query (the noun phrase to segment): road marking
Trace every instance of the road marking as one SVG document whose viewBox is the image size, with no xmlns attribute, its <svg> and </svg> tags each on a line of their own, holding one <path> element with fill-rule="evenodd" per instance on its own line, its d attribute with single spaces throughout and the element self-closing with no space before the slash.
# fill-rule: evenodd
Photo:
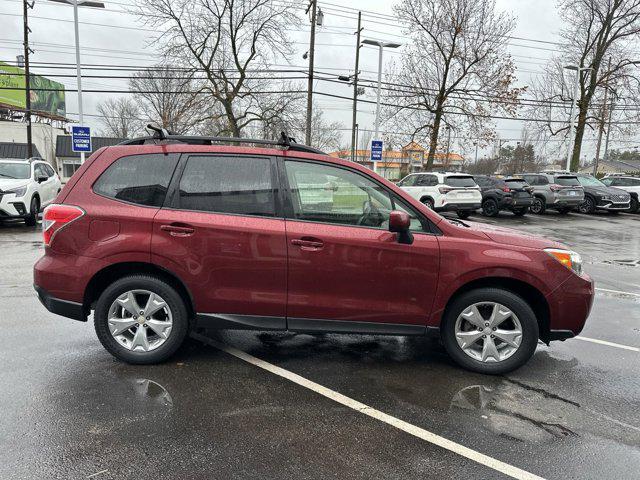
<svg viewBox="0 0 640 480">
<path fill-rule="evenodd" d="M 199 334 L 191 334 L 194 338 L 217 348 L 233 356 L 288 380 L 347 407 L 394 427 L 432 444 L 445 449 L 518 480 L 543 480 L 543 478 L 498 460 L 399 419 L 305 378 L 299 375 L 253 356 L 245 352 L 229 346 Z"/>
<path fill-rule="evenodd" d="M 640 348 L 620 344 L 606 341 L 587 337 L 577 336 L 573 338 L 580 340 L 598 344 L 609 346 L 636 352 L 640 352 Z"/>
<path fill-rule="evenodd" d="M 640 293 L 635 293 L 622 291 L 609 289 L 600 288 L 596 287 L 595 290 L 598 291 L 618 294 L 630 296 L 640 297 Z"/>
</svg>

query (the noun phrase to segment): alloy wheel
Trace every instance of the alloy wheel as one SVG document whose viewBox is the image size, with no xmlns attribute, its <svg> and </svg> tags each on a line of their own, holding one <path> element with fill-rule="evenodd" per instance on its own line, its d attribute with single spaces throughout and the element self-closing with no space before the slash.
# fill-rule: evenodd
<svg viewBox="0 0 640 480">
<path fill-rule="evenodd" d="M 518 351 L 522 342 L 523 331 L 521 323 L 513 311 L 501 304 L 494 302 L 479 302 L 471 305 L 462 311 L 455 323 L 455 337 L 458 344 L 464 353 L 475 360 L 485 363 L 494 363 L 506 360 Z"/>
<path fill-rule="evenodd" d="M 115 340 L 128 350 L 146 352 L 152 351 L 160 347 L 170 336 L 173 326 L 173 315 L 166 301 L 158 295 L 148 290 L 130 290 L 118 296 L 110 306 L 107 319 L 109 331 Z"/>
<path fill-rule="evenodd" d="M 531 212 L 535 214 L 537 214 L 541 213 L 543 205 L 542 200 L 538 198 L 534 198 L 534 199 L 531 206 L 530 207 Z"/>
</svg>

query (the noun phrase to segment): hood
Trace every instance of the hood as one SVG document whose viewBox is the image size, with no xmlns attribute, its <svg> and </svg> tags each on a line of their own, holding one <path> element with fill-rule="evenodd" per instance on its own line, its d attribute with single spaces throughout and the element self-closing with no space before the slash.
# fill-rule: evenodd
<svg viewBox="0 0 640 480">
<path fill-rule="evenodd" d="M 594 195 L 621 195 L 628 194 L 628 192 L 614 187 L 602 186 L 585 186 L 584 188 L 586 192 L 590 193 Z"/>
<path fill-rule="evenodd" d="M 553 248 L 568 249 L 565 245 L 541 236 L 524 233 L 513 229 L 475 222 L 469 222 L 465 221 L 474 231 L 481 232 L 491 240 L 498 243 L 504 244 L 538 249 Z"/>
<path fill-rule="evenodd" d="M 9 179 L 0 177 L 0 190 L 5 191 L 10 190 L 14 188 L 21 187 L 29 183 L 29 179 Z"/>
</svg>

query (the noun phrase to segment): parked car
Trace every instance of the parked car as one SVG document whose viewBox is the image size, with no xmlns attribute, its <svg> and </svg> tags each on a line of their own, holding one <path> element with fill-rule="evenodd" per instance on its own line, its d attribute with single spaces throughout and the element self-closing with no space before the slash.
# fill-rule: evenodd
<svg viewBox="0 0 640 480">
<path fill-rule="evenodd" d="M 525 181 L 534 189 L 533 194 L 534 196 L 530 210 L 533 214 L 542 214 L 548 209 L 554 209 L 562 214 L 566 214 L 576 208 L 584 202 L 584 191 L 575 175 L 567 173 L 549 172 L 542 173 L 529 173 L 521 175 Z"/>
<path fill-rule="evenodd" d="M 630 194 L 621 189 L 612 187 L 606 185 L 596 178 L 587 174 L 578 174 L 577 178 L 584 189 L 585 193 L 584 201 L 577 209 L 582 213 L 588 214 L 598 210 L 604 210 L 614 212 L 628 210 L 630 207 Z"/>
<path fill-rule="evenodd" d="M 630 204 L 629 211 L 632 213 L 637 213 L 640 209 L 639 197 L 640 195 L 640 178 L 638 177 L 618 175 L 611 175 L 613 176 L 608 176 L 602 179 L 603 184 L 609 187 L 614 187 L 626 191 L 630 196 Z"/>
<path fill-rule="evenodd" d="M 513 212 L 517 216 L 525 215 L 532 203 L 533 199 L 533 188 L 528 185 L 522 178 L 508 178 L 493 176 L 474 175 L 474 179 L 481 189 L 482 197 L 482 212 L 485 216 L 492 217 L 497 216 L 501 210 L 508 210 Z"/>
<path fill-rule="evenodd" d="M 452 172 L 448 173 L 436 172 L 432 173 L 416 173 L 408 175 L 397 184 L 410 195 L 437 212 L 455 211 L 459 218 L 466 219 L 481 206 L 482 195 L 479 187 L 471 175 Z"/>
<path fill-rule="evenodd" d="M 59 177 L 48 163 L 40 159 L 17 160 L 13 159 L 0 159 L 0 219 L 8 219 L 15 218 L 24 219 L 25 223 L 30 226 L 36 225 L 38 215 L 41 209 L 52 202 L 62 187 Z"/>
<path fill-rule="evenodd" d="M 533 354 L 539 341 L 563 340 L 581 333 L 595 294 L 592 279 L 582 271 L 580 255 L 552 240 L 520 234 L 514 230 L 444 218 L 395 185 L 362 166 L 283 139 L 274 142 L 230 139 L 241 146 L 215 145 L 219 140 L 170 135 L 159 128 L 156 135 L 97 150 L 77 171 L 43 215 L 44 256 L 34 266 L 34 286 L 44 307 L 54 313 L 85 322 L 92 311 L 96 333 L 103 346 L 118 359 L 135 364 L 155 363 L 169 358 L 180 346 L 191 329 L 248 329 L 313 333 L 326 332 L 400 335 L 422 335 L 437 331 L 452 359 L 470 370 L 490 374 L 504 373 L 523 365 Z M 323 195 L 306 194 L 322 188 Z"/>
</svg>

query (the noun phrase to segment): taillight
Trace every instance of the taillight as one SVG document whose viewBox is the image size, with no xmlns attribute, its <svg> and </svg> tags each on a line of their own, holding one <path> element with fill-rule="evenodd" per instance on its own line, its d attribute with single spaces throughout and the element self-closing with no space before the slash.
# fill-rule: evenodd
<svg viewBox="0 0 640 480">
<path fill-rule="evenodd" d="M 445 187 L 439 187 L 439 192 L 442 194 L 446 194 L 454 190 L 453 188 Z"/>
<path fill-rule="evenodd" d="M 46 207 L 43 213 L 43 230 L 44 244 L 48 246 L 50 245 L 52 239 L 56 233 L 75 220 L 83 216 L 85 212 L 79 207 L 71 205 L 53 204 Z"/>
<path fill-rule="evenodd" d="M 562 186 L 556 184 L 552 184 L 550 185 L 550 189 L 552 192 L 556 192 L 561 190 L 562 188 Z"/>
<path fill-rule="evenodd" d="M 502 191 L 504 192 L 508 192 L 507 193 L 511 192 L 511 190 L 508 186 L 504 186 L 503 188 L 502 186 Z"/>
</svg>

